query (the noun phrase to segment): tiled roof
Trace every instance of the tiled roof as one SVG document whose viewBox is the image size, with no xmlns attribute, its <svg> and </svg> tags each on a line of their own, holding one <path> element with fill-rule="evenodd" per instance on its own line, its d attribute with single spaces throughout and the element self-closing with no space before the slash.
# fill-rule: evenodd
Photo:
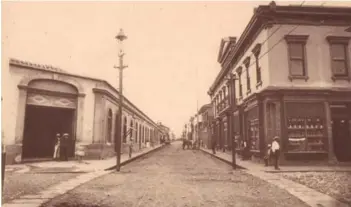
<svg viewBox="0 0 351 207">
<path fill-rule="evenodd" d="M 44 70 L 57 72 L 66 73 L 68 72 L 60 68 L 52 66 L 53 65 L 48 65 L 38 64 L 27 61 L 20 60 L 12 58 L 10 60 L 10 64 L 14 64 L 19 65 L 26 67 L 29 67 Z"/>
</svg>

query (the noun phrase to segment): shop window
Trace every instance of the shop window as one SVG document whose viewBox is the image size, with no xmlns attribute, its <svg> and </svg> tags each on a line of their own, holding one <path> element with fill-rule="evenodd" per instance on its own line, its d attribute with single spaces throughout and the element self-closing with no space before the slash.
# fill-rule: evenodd
<svg viewBox="0 0 351 207">
<path fill-rule="evenodd" d="M 251 150 L 258 151 L 259 149 L 259 124 L 258 119 L 253 119 L 248 121 L 248 135 L 250 142 Z"/>
<path fill-rule="evenodd" d="M 331 65 L 332 78 L 333 80 L 340 79 L 349 79 L 349 75 L 348 52 L 348 46 L 350 37 L 338 37 L 328 36 L 327 39 L 330 45 L 330 49 Z"/>
<path fill-rule="evenodd" d="M 324 136 L 324 124 L 322 119 L 320 118 L 293 117 L 287 119 L 288 131 L 288 138 L 289 142 L 288 149 L 290 151 L 325 151 Z"/>
<path fill-rule="evenodd" d="M 256 88 L 257 88 L 262 85 L 262 80 L 261 69 L 259 63 L 259 57 L 261 50 L 261 45 L 259 42 L 253 49 L 252 51 L 254 55 L 255 59 L 256 73 Z"/>
<path fill-rule="evenodd" d="M 307 81 L 308 77 L 307 74 L 306 53 L 306 44 L 308 37 L 307 35 L 286 35 L 285 38 L 286 41 L 288 46 L 288 52 L 289 74 L 289 78 L 292 82 L 293 79 L 304 79 Z"/>
<path fill-rule="evenodd" d="M 315 103 L 290 103 L 286 105 L 287 113 L 286 126 L 287 130 L 288 144 L 288 152 L 326 152 L 327 143 L 326 133 L 325 129 L 324 108 L 323 104 Z"/>
</svg>

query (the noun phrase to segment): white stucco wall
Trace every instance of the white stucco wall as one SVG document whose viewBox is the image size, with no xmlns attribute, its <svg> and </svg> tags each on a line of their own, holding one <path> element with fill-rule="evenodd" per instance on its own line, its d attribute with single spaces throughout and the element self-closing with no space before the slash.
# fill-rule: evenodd
<svg viewBox="0 0 351 207">
<path fill-rule="evenodd" d="M 7 61 L 7 67 L 3 68 L 3 83 L 2 94 L 3 98 L 2 109 L 2 127 L 4 131 L 4 142 L 6 145 L 15 144 L 15 135 L 17 118 L 18 114 L 19 100 L 19 91 L 18 86 L 22 79 L 32 77 L 48 78 L 52 77 L 52 72 L 41 71 L 31 70 L 23 68 L 11 66 L 11 70 Z M 87 142 L 91 142 L 93 136 L 94 104 L 94 95 L 91 89 L 95 87 L 95 82 L 91 80 L 85 79 L 78 79 L 70 77 L 66 77 L 65 75 L 57 75 L 58 79 L 64 82 L 65 79 L 70 79 L 74 81 L 79 83 L 84 89 L 85 96 L 84 98 L 83 115 L 82 138 L 81 136 L 82 141 Z"/>
<path fill-rule="evenodd" d="M 291 87 L 316 87 L 327 88 L 334 87 L 351 88 L 351 83 L 346 80 L 338 80 L 335 82 L 331 79 L 332 75 L 331 68 L 331 63 L 329 43 L 326 39 L 327 36 L 336 36 L 351 37 L 351 33 L 346 32 L 344 31 L 346 27 L 334 26 L 302 26 L 297 27 L 290 35 L 309 35 L 306 45 L 307 73 L 309 78 L 307 81 L 294 79 L 292 82 L 288 79 L 289 74 L 288 57 L 288 50 L 286 41 L 284 39 L 271 50 L 268 55 L 269 59 L 269 74 L 272 86 Z M 287 34 L 297 26 L 295 25 L 282 25 L 271 37 L 268 41 L 268 44 L 270 48 L 283 38 Z M 276 25 L 268 31 L 270 35 L 280 26 Z M 349 44 L 349 55 L 351 54 L 351 41 Z M 349 65 L 351 65 L 351 58 L 349 57 Z"/>
<path fill-rule="evenodd" d="M 251 44 L 248 49 L 232 70 L 232 74 L 233 73 L 237 75 L 236 70 L 239 66 L 242 66 L 242 71 L 241 78 L 243 99 L 239 101 L 239 80 L 236 81 L 236 97 L 239 102 L 236 103 L 241 104 L 246 98 L 254 93 L 260 92 L 270 84 L 269 68 L 268 57 L 265 55 L 263 56 L 262 55 L 268 50 L 268 44 L 263 42 L 267 39 L 269 29 L 263 29 L 257 36 L 257 37 Z M 256 88 L 256 80 L 257 76 L 256 71 L 255 57 L 251 50 L 259 43 L 261 44 L 261 50 L 260 55 L 262 58 L 259 59 L 259 65 L 261 69 L 261 73 L 262 85 Z M 246 73 L 246 68 L 243 62 L 247 57 L 250 57 L 250 62 L 249 73 L 250 79 L 251 93 L 247 94 Z"/>
</svg>

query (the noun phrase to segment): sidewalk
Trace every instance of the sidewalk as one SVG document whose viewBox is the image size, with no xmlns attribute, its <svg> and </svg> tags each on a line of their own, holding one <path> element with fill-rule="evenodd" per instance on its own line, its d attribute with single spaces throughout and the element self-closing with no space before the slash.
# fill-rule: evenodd
<svg viewBox="0 0 351 207">
<path fill-rule="evenodd" d="M 270 172 L 291 172 L 299 170 L 312 171 L 314 168 L 321 171 L 324 170 L 347 170 L 351 171 L 351 167 L 339 167 L 307 166 L 296 167 L 292 166 L 284 166 L 282 170 L 277 171 L 272 169 L 272 166 L 267 168 L 263 164 L 259 164 L 248 161 L 244 161 L 236 158 L 236 164 L 240 167 L 245 168 L 247 173 L 264 180 L 269 183 L 277 186 L 287 191 L 307 204 L 313 207 L 348 207 L 348 205 L 337 200 L 332 197 L 325 194 L 319 192 L 304 185 L 292 181 Z M 232 163 L 232 159 L 231 155 L 223 152 L 218 152 L 214 155 L 211 150 L 201 148 L 202 151 L 230 164 Z"/>
<path fill-rule="evenodd" d="M 71 172 L 86 172 L 72 179 L 67 180 L 52 186 L 42 191 L 35 194 L 24 195 L 17 199 L 13 200 L 8 203 L 2 204 L 2 206 L 7 207 L 37 207 L 53 198 L 58 196 L 84 183 L 101 176 L 109 173 L 112 171 L 105 170 L 116 166 L 116 157 L 104 160 L 93 160 L 85 161 L 85 163 L 79 163 L 75 161 L 63 162 L 50 162 L 36 163 L 31 165 L 44 168 L 64 168 L 66 169 L 72 167 L 74 170 Z M 124 154 L 121 155 L 121 164 L 122 166 L 147 154 L 162 148 L 165 145 L 158 145 L 158 146 L 147 148 L 141 151 L 137 152 L 133 154 L 131 159 L 129 159 L 128 155 Z"/>
</svg>

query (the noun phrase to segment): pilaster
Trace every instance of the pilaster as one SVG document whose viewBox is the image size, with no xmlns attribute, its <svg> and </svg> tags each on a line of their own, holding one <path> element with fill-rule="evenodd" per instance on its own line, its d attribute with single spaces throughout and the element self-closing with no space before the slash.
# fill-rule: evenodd
<svg viewBox="0 0 351 207">
<path fill-rule="evenodd" d="M 334 151 L 333 141 L 332 128 L 332 123 L 331 125 L 332 120 L 331 115 L 331 111 L 329 106 L 329 102 L 327 101 L 325 101 L 324 104 L 326 116 L 326 122 L 325 126 L 327 130 L 326 130 L 328 142 L 328 162 L 332 164 L 337 163 L 337 160 Z"/>
<path fill-rule="evenodd" d="M 19 86 L 19 96 L 17 110 L 16 126 L 15 135 L 15 144 L 22 144 L 23 138 L 24 129 L 25 121 L 26 100 L 27 96 L 27 91 L 25 87 L 23 87 Z"/>
</svg>

